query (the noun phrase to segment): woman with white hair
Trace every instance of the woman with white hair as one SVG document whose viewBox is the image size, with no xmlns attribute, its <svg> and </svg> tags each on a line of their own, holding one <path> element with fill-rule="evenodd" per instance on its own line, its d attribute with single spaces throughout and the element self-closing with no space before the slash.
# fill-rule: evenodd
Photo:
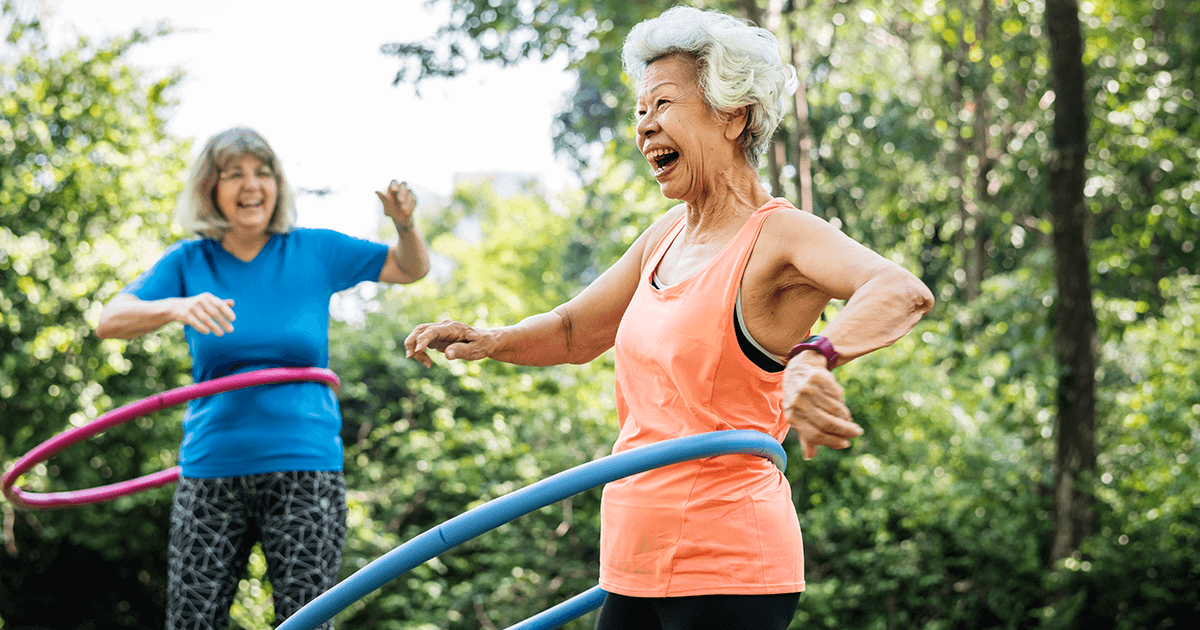
<svg viewBox="0 0 1200 630">
<path fill-rule="evenodd" d="M 510 326 L 483 330 L 452 321 L 419 325 L 406 340 L 407 355 L 431 366 L 430 348 L 452 359 L 490 359 L 525 365 L 584 363 L 615 347 L 616 391 L 620 430 L 613 452 L 711 430 L 752 429 L 783 439 L 791 427 L 799 435 L 805 459 L 815 456 L 819 446 L 845 449 L 863 430 L 853 422 L 832 368 L 891 344 L 908 332 L 933 305 L 933 295 L 915 276 L 853 240 L 823 220 L 768 194 L 758 175 L 759 158 L 780 121 L 789 74 L 772 34 L 720 13 L 679 7 L 637 25 L 626 38 L 623 63 L 637 87 L 636 141 L 665 197 L 682 201 L 646 230 L 614 266 L 568 303 Z M 786 629 L 805 586 L 800 526 L 785 476 L 764 459 L 741 454 L 671 465 L 608 484 L 603 493 L 600 584 L 609 594 L 600 614 L 598 629 Z M 818 337 L 809 332 L 831 299 L 849 300 Z"/>
<path fill-rule="evenodd" d="M 394 181 L 378 195 L 399 233 L 395 246 L 358 239 L 330 230 L 295 228 L 293 196 L 275 152 L 261 135 L 247 128 L 233 128 L 210 137 L 194 164 L 177 212 L 182 224 L 200 237 L 174 243 L 156 263 L 105 305 L 95 332 L 102 338 L 135 338 L 177 321 L 184 324 L 196 382 L 270 367 L 327 367 L 330 295 L 365 281 L 411 284 L 429 271 L 427 250 L 412 221 L 416 200 L 404 184 Z M 231 605 L 253 544 L 261 541 L 272 589 L 276 620 L 282 621 L 337 582 L 346 523 L 341 416 L 334 393 L 322 383 L 306 382 L 254 387 L 192 401 L 185 416 L 179 461 L 182 475 L 173 500 L 168 555 L 167 630 L 227 629 Z"/>
</svg>

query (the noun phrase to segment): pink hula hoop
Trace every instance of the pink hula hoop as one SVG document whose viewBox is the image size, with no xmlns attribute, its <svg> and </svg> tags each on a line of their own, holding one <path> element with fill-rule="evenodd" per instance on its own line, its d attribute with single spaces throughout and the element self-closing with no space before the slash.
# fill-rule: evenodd
<svg viewBox="0 0 1200 630">
<path fill-rule="evenodd" d="M 157 411 L 196 399 L 231 391 L 260 385 L 300 381 L 312 381 L 326 383 L 336 392 L 340 392 L 340 380 L 331 370 L 319 368 L 269 368 L 214 379 L 181 387 L 157 394 L 112 410 L 86 425 L 66 431 L 44 442 L 19 459 L 0 479 L 0 487 L 9 501 L 18 506 L 29 508 L 71 507 L 101 502 L 176 482 L 180 476 L 180 466 L 126 481 L 84 490 L 50 493 L 36 493 L 26 492 L 14 485 L 18 477 L 71 445 L 121 424 Z"/>
</svg>

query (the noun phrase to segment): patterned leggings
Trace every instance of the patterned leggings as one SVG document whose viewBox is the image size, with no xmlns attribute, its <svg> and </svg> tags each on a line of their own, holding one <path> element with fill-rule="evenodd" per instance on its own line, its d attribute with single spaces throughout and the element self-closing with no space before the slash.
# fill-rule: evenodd
<svg viewBox="0 0 1200 630">
<path fill-rule="evenodd" d="M 254 543 L 261 541 L 272 589 L 277 624 L 336 583 L 346 529 L 345 481 L 341 471 L 298 471 L 212 479 L 182 478 L 173 499 L 169 548 L 167 630 L 227 630 L 231 605 Z M 319 630 L 333 630 L 332 620 L 319 626 Z"/>
</svg>

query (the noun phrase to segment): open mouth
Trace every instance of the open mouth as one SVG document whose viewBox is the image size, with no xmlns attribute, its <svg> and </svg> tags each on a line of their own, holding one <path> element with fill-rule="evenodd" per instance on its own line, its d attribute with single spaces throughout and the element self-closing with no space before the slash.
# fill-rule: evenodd
<svg viewBox="0 0 1200 630">
<path fill-rule="evenodd" d="M 654 174 L 657 175 L 662 173 L 666 170 L 680 158 L 679 153 L 673 149 L 656 149 L 648 153 L 646 157 L 654 167 Z"/>
</svg>

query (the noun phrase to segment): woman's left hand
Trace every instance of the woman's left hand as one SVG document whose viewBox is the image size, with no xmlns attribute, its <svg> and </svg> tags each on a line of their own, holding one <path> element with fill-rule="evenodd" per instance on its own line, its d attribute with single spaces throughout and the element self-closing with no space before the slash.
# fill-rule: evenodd
<svg viewBox="0 0 1200 630">
<path fill-rule="evenodd" d="M 397 227 L 404 229 L 411 229 L 413 222 L 413 216 L 416 205 L 416 197 L 405 183 L 392 180 L 386 191 L 376 191 L 383 205 L 384 213 L 396 223 Z"/>
<path fill-rule="evenodd" d="M 448 359 L 481 360 L 489 357 L 496 347 L 494 332 L 477 328 L 453 320 L 444 320 L 440 322 L 420 324 L 409 335 L 404 342 L 407 358 L 413 358 L 427 367 L 432 367 L 432 359 L 426 351 L 431 349 L 443 352 Z"/>
<path fill-rule="evenodd" d="M 816 456 L 818 446 L 840 449 L 849 448 L 850 439 L 864 434 L 862 427 L 853 422 L 850 412 L 844 403 L 844 391 L 826 365 L 825 357 L 814 352 L 805 352 L 792 359 L 786 367 L 783 382 L 783 405 L 790 425 L 797 431 L 801 443 L 804 459 L 810 459 Z"/>
</svg>

